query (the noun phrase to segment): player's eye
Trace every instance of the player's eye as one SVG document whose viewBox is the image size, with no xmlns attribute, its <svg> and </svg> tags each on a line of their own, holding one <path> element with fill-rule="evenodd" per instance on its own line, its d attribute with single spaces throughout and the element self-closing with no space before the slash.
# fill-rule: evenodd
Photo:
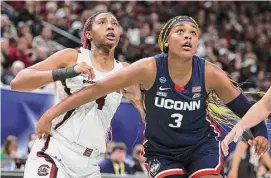
<svg viewBox="0 0 271 178">
<path fill-rule="evenodd" d="M 99 24 L 101 24 L 101 25 L 106 23 L 104 22 L 106 21 L 100 21 Z"/>
<path fill-rule="evenodd" d="M 176 33 L 181 34 L 185 33 L 184 32 L 184 30 L 182 29 L 178 29 L 176 32 Z"/>
<path fill-rule="evenodd" d="M 194 31 L 189 32 L 194 36 L 196 36 L 198 34 Z"/>
<path fill-rule="evenodd" d="M 120 25 L 116 22 L 113 22 L 114 27 L 115 26 L 116 26 Z"/>
</svg>

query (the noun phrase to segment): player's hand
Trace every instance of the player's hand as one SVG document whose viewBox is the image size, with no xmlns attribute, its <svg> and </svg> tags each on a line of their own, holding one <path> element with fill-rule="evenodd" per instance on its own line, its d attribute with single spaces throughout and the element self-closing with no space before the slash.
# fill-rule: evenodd
<svg viewBox="0 0 271 178">
<path fill-rule="evenodd" d="M 139 85 L 135 85 L 133 86 L 132 86 L 125 88 L 121 90 L 122 93 L 127 99 L 132 100 L 141 100 L 142 98 L 141 89 L 140 91 L 140 87 Z"/>
<path fill-rule="evenodd" d="M 232 141 L 237 142 L 242 135 L 244 131 L 241 126 L 237 125 L 226 135 L 226 136 L 222 142 L 221 145 L 222 151 L 225 156 L 226 156 L 230 153 L 228 153 L 228 148 L 229 150 L 228 146 Z"/>
<path fill-rule="evenodd" d="M 38 136 L 39 139 L 43 138 L 47 138 L 50 133 L 52 125 L 51 118 L 48 122 L 47 114 L 46 113 L 44 114 L 43 115 L 38 122 L 36 126 L 36 132 Z"/>
<path fill-rule="evenodd" d="M 259 156 L 260 156 L 270 149 L 270 143 L 268 139 L 262 136 L 257 136 L 255 139 L 251 140 L 248 141 L 248 142 L 251 146 L 255 148 L 255 153 Z"/>
<path fill-rule="evenodd" d="M 78 73 L 84 74 L 88 74 L 89 79 L 93 80 L 95 77 L 93 68 L 90 66 L 85 62 L 81 62 L 77 64 L 76 64 L 74 68 L 74 70 Z"/>
</svg>

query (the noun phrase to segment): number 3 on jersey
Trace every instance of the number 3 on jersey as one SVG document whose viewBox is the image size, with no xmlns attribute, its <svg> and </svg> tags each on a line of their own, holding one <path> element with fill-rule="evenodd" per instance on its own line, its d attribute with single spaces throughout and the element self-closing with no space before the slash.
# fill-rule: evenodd
<svg viewBox="0 0 271 178">
<path fill-rule="evenodd" d="M 169 124 L 169 127 L 176 128 L 180 128 L 181 126 L 182 121 L 183 117 L 183 115 L 178 113 L 175 113 L 171 115 L 171 118 L 176 118 L 174 121 L 174 123 Z"/>
</svg>

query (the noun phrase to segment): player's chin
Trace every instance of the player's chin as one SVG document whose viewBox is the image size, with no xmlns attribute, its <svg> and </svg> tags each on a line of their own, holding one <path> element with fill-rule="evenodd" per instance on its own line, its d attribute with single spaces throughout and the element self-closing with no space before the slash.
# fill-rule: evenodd
<svg viewBox="0 0 271 178">
<path fill-rule="evenodd" d="M 110 47 L 111 48 L 115 48 L 118 44 L 118 40 L 106 40 L 104 43 L 104 45 Z"/>
<path fill-rule="evenodd" d="M 184 51 L 182 50 L 180 54 L 181 57 L 182 55 L 182 58 L 188 59 L 192 59 L 193 55 L 195 54 L 192 50 L 188 51 Z"/>
</svg>

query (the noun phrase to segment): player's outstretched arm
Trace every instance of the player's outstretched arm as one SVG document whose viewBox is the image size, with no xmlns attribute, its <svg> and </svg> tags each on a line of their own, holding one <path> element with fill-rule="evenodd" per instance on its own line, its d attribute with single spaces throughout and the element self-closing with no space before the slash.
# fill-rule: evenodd
<svg viewBox="0 0 271 178">
<path fill-rule="evenodd" d="M 253 105 L 245 115 L 234 127 L 227 135 L 224 139 L 222 143 L 222 148 L 223 152 L 226 152 L 224 154 L 228 155 L 228 145 L 233 141 L 238 141 L 239 137 L 243 134 L 244 130 L 249 129 L 254 126 L 255 126 L 261 122 L 268 117 L 268 116 L 271 112 L 271 88 L 269 88 L 269 89 L 262 99 Z"/>
<path fill-rule="evenodd" d="M 245 152 L 246 154 L 246 151 L 248 147 L 248 146 L 245 142 L 241 141 L 239 142 L 238 142 L 233 153 L 232 159 L 232 163 L 231 168 L 229 172 L 227 177 L 230 178 L 237 178 L 238 176 L 239 168 L 242 158 L 242 156 Z"/>
<path fill-rule="evenodd" d="M 266 119 L 271 112 L 271 86 L 269 89 L 263 97 L 263 98 L 253 105 L 245 115 L 242 119 L 243 120 L 239 121 L 237 125 L 238 125 L 244 129 L 248 129 L 258 124 L 262 121 Z"/>
<path fill-rule="evenodd" d="M 144 87 L 149 77 L 150 73 L 149 67 L 153 62 L 153 58 L 147 58 L 138 61 L 128 66 L 98 82 L 75 93 L 58 104 L 45 112 L 37 125 L 37 130 L 38 134 L 43 134 L 43 133 L 47 134 L 51 131 L 49 128 L 52 120 L 66 112 L 89 102 L 93 101 L 110 93 L 116 91 L 118 91 L 124 88 L 134 85 L 142 84 Z"/>
<path fill-rule="evenodd" d="M 244 95 L 235 87 L 234 87 L 232 83 L 228 77 L 225 72 L 218 67 L 212 64 L 208 63 L 207 62 L 205 73 L 206 87 L 208 91 L 213 90 L 214 90 L 220 99 L 226 104 L 228 108 L 234 112 L 237 116 L 242 117 L 244 116 L 246 112 L 250 109 L 252 105 Z M 267 130 L 266 126 L 264 122 L 261 122 L 261 123 L 251 129 L 251 131 L 256 138 L 255 138 L 251 144 L 251 145 L 256 147 L 255 152 L 259 155 L 265 152 L 270 148 L 270 144 L 267 138 Z M 226 150 L 228 150 L 228 146 L 229 142 L 223 146 L 225 147 L 223 152 L 227 154 Z"/>
<path fill-rule="evenodd" d="M 145 115 L 146 115 L 143 102 L 142 94 L 140 85 L 135 85 L 128 87 L 121 90 L 122 94 L 128 99 L 129 99 L 134 106 L 138 111 L 141 117 L 143 123 L 145 123 Z M 123 62 L 123 66 L 126 67 L 130 65 L 130 64 Z"/>
<path fill-rule="evenodd" d="M 263 163 L 268 169 L 269 170 L 271 170 L 271 158 L 268 152 L 267 152 L 263 154 L 261 158 L 261 159 Z"/>
<path fill-rule="evenodd" d="M 53 82 L 52 74 L 52 70 L 69 66 L 69 63 L 75 62 L 77 55 L 77 51 L 72 49 L 66 49 L 61 51 L 54 54 L 43 61 L 20 71 L 16 76 L 11 82 L 11 89 L 19 91 L 30 91 L 41 87 L 52 82 Z"/>
<path fill-rule="evenodd" d="M 144 106 L 143 101 L 142 93 L 141 90 L 140 85 L 135 85 L 128 87 L 121 90 L 122 94 L 131 102 L 138 111 L 141 117 L 143 123 L 145 123 L 145 115 L 146 115 Z"/>
<path fill-rule="evenodd" d="M 65 49 L 52 55 L 43 61 L 38 63 L 23 70 L 19 72 L 16 76 L 11 82 L 10 86 L 12 90 L 21 91 L 31 91 L 39 88 L 45 85 L 58 80 L 65 80 L 66 78 L 70 78 L 80 74 L 81 73 L 86 73 L 93 79 L 94 75 L 91 67 L 86 64 L 87 63 L 82 62 L 73 67 L 75 65 L 78 53 L 76 49 Z"/>
</svg>

